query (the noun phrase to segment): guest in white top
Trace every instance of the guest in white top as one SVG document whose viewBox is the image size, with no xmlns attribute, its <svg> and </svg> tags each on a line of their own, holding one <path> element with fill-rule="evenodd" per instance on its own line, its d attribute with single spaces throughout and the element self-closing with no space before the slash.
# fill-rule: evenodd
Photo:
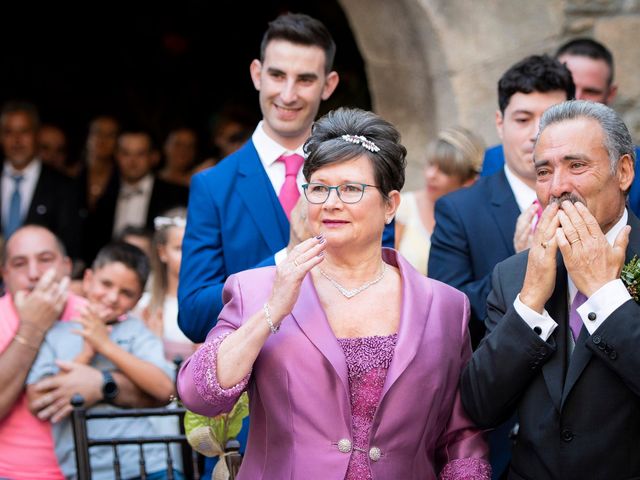
<svg viewBox="0 0 640 480">
<path fill-rule="evenodd" d="M 424 171 L 425 179 L 424 187 L 420 190 L 401 193 L 402 200 L 396 215 L 396 229 L 395 233 L 396 249 L 418 270 L 426 276 L 431 234 L 435 225 L 434 206 L 437 199 L 446 194 L 463 187 L 469 186 L 475 182 L 481 169 L 484 147 L 482 140 L 473 133 L 462 127 L 452 127 L 441 131 L 435 140 L 427 146 L 427 159 Z"/>
<path fill-rule="evenodd" d="M 187 338 L 177 325 L 178 311 L 177 292 L 182 253 L 182 241 L 184 236 L 186 221 L 186 208 L 175 208 L 154 219 L 155 232 L 153 239 L 151 260 L 153 268 L 153 275 L 151 283 L 151 292 L 144 294 L 139 303 L 137 308 L 149 328 L 163 339 L 166 360 L 172 361 L 178 356 L 184 359 L 191 355 L 197 346 Z"/>
</svg>

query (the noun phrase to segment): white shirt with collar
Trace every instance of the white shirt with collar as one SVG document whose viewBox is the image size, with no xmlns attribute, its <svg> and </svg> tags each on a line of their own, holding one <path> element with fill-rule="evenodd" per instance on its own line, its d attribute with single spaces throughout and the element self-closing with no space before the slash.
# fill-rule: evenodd
<svg viewBox="0 0 640 480">
<path fill-rule="evenodd" d="M 504 172 L 510 187 L 514 195 L 517 204 L 521 212 L 522 212 L 529 208 L 537 198 L 535 190 L 530 187 L 526 184 L 513 173 L 505 163 L 504 168 Z"/>
<path fill-rule="evenodd" d="M 126 226 L 144 227 L 146 224 L 148 210 L 154 182 L 154 178 L 152 174 L 148 174 L 135 184 L 131 184 L 121 181 L 121 186 L 119 192 L 113 226 L 113 238 L 117 237 Z"/>
<path fill-rule="evenodd" d="M 267 135 L 264 129 L 264 121 L 260 121 L 252 136 L 252 140 L 262 164 L 269 178 L 277 196 L 284 183 L 285 177 L 285 163 L 277 160 L 283 155 L 298 154 L 304 157 L 303 145 L 300 145 L 296 150 L 292 151 L 287 149 Z M 297 182 L 301 195 L 302 191 L 301 185 L 306 183 L 301 168 L 298 173 L 297 178 Z"/>
<path fill-rule="evenodd" d="M 576 310 L 590 335 L 598 329 L 615 310 L 630 299 L 630 295 L 621 279 L 616 279 L 607 283 L 595 292 Z M 539 337 L 546 341 L 556 328 L 558 324 L 550 316 L 546 310 L 541 314 L 522 303 L 518 294 L 514 302 L 514 308 L 520 316 L 533 330 L 536 326 L 540 328 Z M 621 218 L 605 235 L 609 244 L 612 246 L 618 234 L 628 224 L 628 213 L 626 208 Z M 568 274 L 568 295 L 567 304 L 569 310 L 577 292 L 577 288 Z M 587 317 L 591 312 L 595 313 L 595 320 L 591 320 Z"/>
<path fill-rule="evenodd" d="M 304 157 L 303 145 L 301 145 L 294 151 L 288 150 L 273 139 L 264 131 L 264 121 L 260 121 L 252 136 L 252 140 L 257 153 L 277 196 L 284 183 L 285 177 L 285 163 L 277 160 L 283 155 L 298 154 Z M 274 254 L 274 260 L 276 265 L 280 264 L 286 257 L 287 253 L 286 247 Z M 306 183 L 301 167 L 296 178 L 300 193 L 302 196 L 302 184 Z"/>
<path fill-rule="evenodd" d="M 40 159 L 34 159 L 21 171 L 15 169 L 8 160 L 5 160 L 3 168 L 1 190 L 2 188 L 2 217 L 3 229 L 8 218 L 11 199 L 14 191 L 15 185 L 12 175 L 23 175 L 23 179 L 19 187 L 21 202 L 20 210 L 22 223 L 27 216 L 41 171 L 42 165 Z"/>
</svg>

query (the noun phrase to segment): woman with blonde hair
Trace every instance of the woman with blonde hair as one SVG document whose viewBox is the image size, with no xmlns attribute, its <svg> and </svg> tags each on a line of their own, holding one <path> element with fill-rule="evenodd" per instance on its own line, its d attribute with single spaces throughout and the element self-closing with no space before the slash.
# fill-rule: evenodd
<svg viewBox="0 0 640 480">
<path fill-rule="evenodd" d="M 186 223 L 186 208 L 175 208 L 154 219 L 155 232 L 153 237 L 151 261 L 153 269 L 150 293 L 145 293 L 139 303 L 138 308 L 148 327 L 155 333 L 163 339 L 166 360 L 172 361 L 177 357 L 187 358 L 197 348 L 184 334 L 178 326 L 177 319 L 178 310 L 177 293 L 179 273 L 181 261 L 181 249 Z"/>
<path fill-rule="evenodd" d="M 425 184 L 421 190 L 406 192 L 401 195 L 402 200 L 396 216 L 396 230 L 395 235 L 396 249 L 418 270 L 426 275 L 431 235 L 435 225 L 434 210 L 436 201 L 442 196 L 463 187 L 471 186 L 476 180 L 481 169 L 485 146 L 480 138 L 465 128 L 454 126 L 441 131 L 435 140 L 428 145 L 424 173 Z"/>
</svg>

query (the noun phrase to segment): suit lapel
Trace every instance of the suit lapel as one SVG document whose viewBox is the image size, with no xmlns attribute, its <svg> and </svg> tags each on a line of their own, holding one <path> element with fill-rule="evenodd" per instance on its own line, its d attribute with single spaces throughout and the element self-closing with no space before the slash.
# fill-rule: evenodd
<svg viewBox="0 0 640 480">
<path fill-rule="evenodd" d="M 46 206 L 40 205 L 43 200 L 43 195 L 45 194 L 47 185 L 47 176 L 43 165 L 42 164 L 40 173 L 37 180 L 35 188 L 32 195 L 25 219 L 25 224 L 35 220 L 36 219 L 46 212 Z"/>
<path fill-rule="evenodd" d="M 583 372 L 592 356 L 591 350 L 586 347 L 586 342 L 589 335 L 585 328 L 583 328 L 578 339 L 569 364 L 562 398 L 562 405 L 563 405 L 578 379 Z M 632 228 L 630 235 L 629 244 L 627 248 L 625 262 L 630 261 L 640 250 L 640 222 L 636 216 L 628 208 L 628 223 Z"/>
<path fill-rule="evenodd" d="M 545 305 L 545 309 L 547 310 L 558 324 L 556 329 L 553 334 L 556 344 L 557 349 L 556 353 L 542 368 L 543 376 L 554 405 L 559 412 L 560 410 L 565 376 L 566 360 L 567 326 L 568 322 L 567 301 L 567 273 L 563 263 L 561 255 L 558 253 L 557 259 L 556 286 L 552 295 Z"/>
<path fill-rule="evenodd" d="M 520 211 L 511 188 L 503 171 L 502 171 L 490 178 L 493 180 L 486 185 L 490 188 L 490 204 L 494 219 L 504 243 L 510 256 L 515 253 L 513 245 L 513 238 L 515 231 L 515 225 Z"/>
<path fill-rule="evenodd" d="M 423 286 L 418 284 L 424 282 L 424 278 L 420 275 L 419 281 L 411 278 L 418 274 L 409 266 L 403 258 L 390 249 L 384 248 L 383 253 L 383 258 L 388 263 L 399 267 L 402 278 L 402 306 L 400 323 L 397 342 L 392 361 L 388 370 L 379 404 L 380 406 L 386 394 L 414 358 L 423 339 L 423 332 L 428 321 L 433 295 L 431 284 L 429 290 L 425 293 Z"/>
<path fill-rule="evenodd" d="M 349 389 L 348 370 L 344 353 L 338 341 L 329 324 L 311 279 L 311 274 L 307 274 L 301 286 L 300 294 L 291 314 L 294 319 L 309 340 L 322 354 L 329 362 L 340 379 L 344 388 L 345 398 L 349 398 Z"/>
<path fill-rule="evenodd" d="M 283 244 L 287 245 L 289 237 L 289 223 L 259 158 L 253 143 L 249 141 L 242 148 L 240 152 L 236 193 L 242 200 L 246 207 L 246 211 L 252 218 L 258 230 L 271 250 L 275 252 L 279 250 Z"/>
</svg>

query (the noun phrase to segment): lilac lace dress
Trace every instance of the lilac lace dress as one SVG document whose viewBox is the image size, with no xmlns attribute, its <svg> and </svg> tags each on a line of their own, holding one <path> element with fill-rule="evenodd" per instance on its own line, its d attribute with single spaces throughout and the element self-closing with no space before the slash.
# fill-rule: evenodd
<svg viewBox="0 0 640 480">
<path fill-rule="evenodd" d="M 381 336 L 350 338 L 339 338 L 338 340 L 344 352 L 348 369 L 351 407 L 352 411 L 353 446 L 345 480 L 363 480 L 372 478 L 369 463 L 369 437 L 374 415 L 379 403 L 388 369 L 392 359 L 397 339 L 397 333 L 389 336 Z"/>
</svg>

